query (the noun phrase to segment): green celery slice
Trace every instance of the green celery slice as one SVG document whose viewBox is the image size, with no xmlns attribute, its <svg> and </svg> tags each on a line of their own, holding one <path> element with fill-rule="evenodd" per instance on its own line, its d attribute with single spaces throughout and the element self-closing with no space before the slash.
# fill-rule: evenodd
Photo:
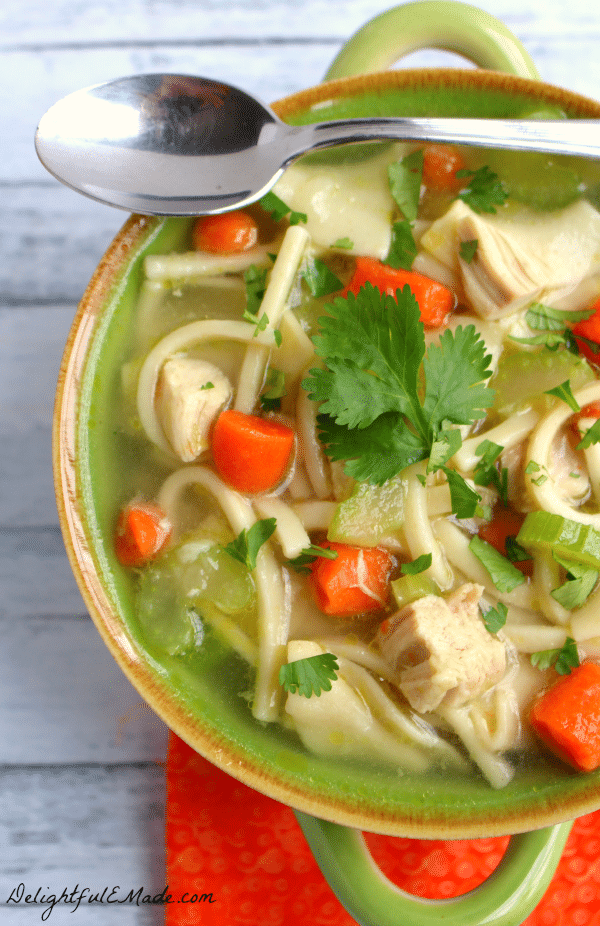
<svg viewBox="0 0 600 926">
<path fill-rule="evenodd" d="M 535 511 L 528 513 L 517 536 L 517 542 L 527 549 L 551 551 L 564 558 L 581 563 L 600 571 L 600 531 L 590 525 L 574 521 L 553 513 L 542 511 Z"/>
<path fill-rule="evenodd" d="M 406 490 L 406 480 L 397 476 L 380 486 L 358 482 L 349 498 L 339 503 L 328 529 L 328 539 L 333 542 L 339 542 L 368 547 L 378 546 L 380 540 L 403 527 Z"/>
<path fill-rule="evenodd" d="M 392 581 L 391 586 L 395 601 L 399 609 L 428 595 L 440 595 L 440 590 L 433 580 L 423 573 L 414 575 L 406 574 Z"/>
</svg>

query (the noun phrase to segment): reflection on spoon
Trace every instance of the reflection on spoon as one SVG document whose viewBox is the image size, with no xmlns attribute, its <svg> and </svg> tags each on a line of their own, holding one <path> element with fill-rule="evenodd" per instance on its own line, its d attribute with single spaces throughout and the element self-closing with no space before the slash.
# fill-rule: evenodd
<svg viewBox="0 0 600 926">
<path fill-rule="evenodd" d="M 135 212 L 154 215 L 192 215 L 223 212 L 253 202 L 265 194 L 292 162 L 305 153 L 342 144 L 386 139 L 449 143 L 600 158 L 600 120 L 517 120 L 461 118 L 370 118 L 341 120 L 294 127 L 282 122 L 269 108 L 240 89 L 205 78 L 163 74 L 150 74 L 123 78 L 75 92 L 55 104 L 40 120 L 35 140 L 38 156 L 50 173 L 74 189 L 104 203 Z"/>
</svg>

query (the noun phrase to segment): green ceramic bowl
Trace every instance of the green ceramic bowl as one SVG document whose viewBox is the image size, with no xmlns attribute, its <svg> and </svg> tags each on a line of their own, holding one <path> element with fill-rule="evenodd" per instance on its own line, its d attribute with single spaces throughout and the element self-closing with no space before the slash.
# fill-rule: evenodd
<svg viewBox="0 0 600 926">
<path fill-rule="evenodd" d="M 107 646 L 138 691 L 171 728 L 201 754 L 247 784 L 294 808 L 323 871 L 358 922 L 373 924 L 447 922 L 462 926 L 490 921 L 499 924 L 520 924 L 540 898 L 559 859 L 572 819 L 600 807 L 600 773 L 579 776 L 555 762 L 520 768 L 509 786 L 498 792 L 482 780 L 396 774 L 310 755 L 286 730 L 266 728 L 254 721 L 239 694 L 239 675 L 222 651 L 208 652 L 195 662 L 186 662 L 148 651 L 139 632 L 133 608 L 131 578 L 118 565 L 112 552 L 113 492 L 109 476 L 120 452 L 111 425 L 111 409 L 118 398 L 117 361 L 127 345 L 144 255 L 183 247 L 190 220 L 131 217 L 108 249 L 83 297 L 66 347 L 59 380 L 54 427 L 54 465 L 58 506 L 68 555 L 87 606 Z M 363 115 L 516 116 L 559 108 L 570 118 L 600 117 L 600 104 L 538 81 L 535 67 L 516 39 L 493 17 L 463 3 L 426 0 L 393 9 L 370 22 L 351 39 L 331 67 L 325 83 L 274 104 L 283 119 L 297 123 Z M 389 884 L 366 856 L 360 829 L 408 837 L 460 839 L 517 833 L 499 870 L 480 891 L 444 905 L 408 899 Z M 421 47 L 441 47 L 460 52 L 480 69 L 384 70 L 400 56 Z"/>
</svg>

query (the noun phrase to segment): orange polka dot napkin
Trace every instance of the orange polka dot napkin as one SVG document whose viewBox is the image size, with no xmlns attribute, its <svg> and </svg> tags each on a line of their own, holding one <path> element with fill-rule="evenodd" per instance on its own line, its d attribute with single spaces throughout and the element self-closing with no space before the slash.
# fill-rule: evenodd
<svg viewBox="0 0 600 926">
<path fill-rule="evenodd" d="M 343 908 L 324 879 L 289 808 L 246 787 L 198 755 L 174 734 L 170 734 L 167 768 L 166 861 L 169 902 L 165 906 L 165 926 L 355 926 L 355 921 Z M 365 834 L 374 859 L 388 877 L 402 889 L 419 896 L 440 899 L 462 894 L 479 885 L 496 867 L 506 847 L 508 837 L 464 841 L 416 840 Z M 525 926 L 600 926 L 600 811 L 576 820 L 554 878 L 536 910 L 525 920 Z"/>
</svg>

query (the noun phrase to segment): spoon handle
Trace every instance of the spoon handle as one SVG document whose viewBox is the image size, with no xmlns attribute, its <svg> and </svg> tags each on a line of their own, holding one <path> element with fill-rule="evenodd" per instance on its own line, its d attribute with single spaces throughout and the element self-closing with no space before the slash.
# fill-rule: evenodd
<svg viewBox="0 0 600 926">
<path fill-rule="evenodd" d="M 452 143 L 471 146 L 534 151 L 555 154 L 576 155 L 600 159 L 600 120 L 519 120 L 464 118 L 375 118 L 368 119 L 342 120 L 290 128 L 290 148 L 296 148 L 290 155 L 290 161 L 305 152 L 329 147 L 337 144 L 389 139 L 423 142 Z"/>
</svg>

